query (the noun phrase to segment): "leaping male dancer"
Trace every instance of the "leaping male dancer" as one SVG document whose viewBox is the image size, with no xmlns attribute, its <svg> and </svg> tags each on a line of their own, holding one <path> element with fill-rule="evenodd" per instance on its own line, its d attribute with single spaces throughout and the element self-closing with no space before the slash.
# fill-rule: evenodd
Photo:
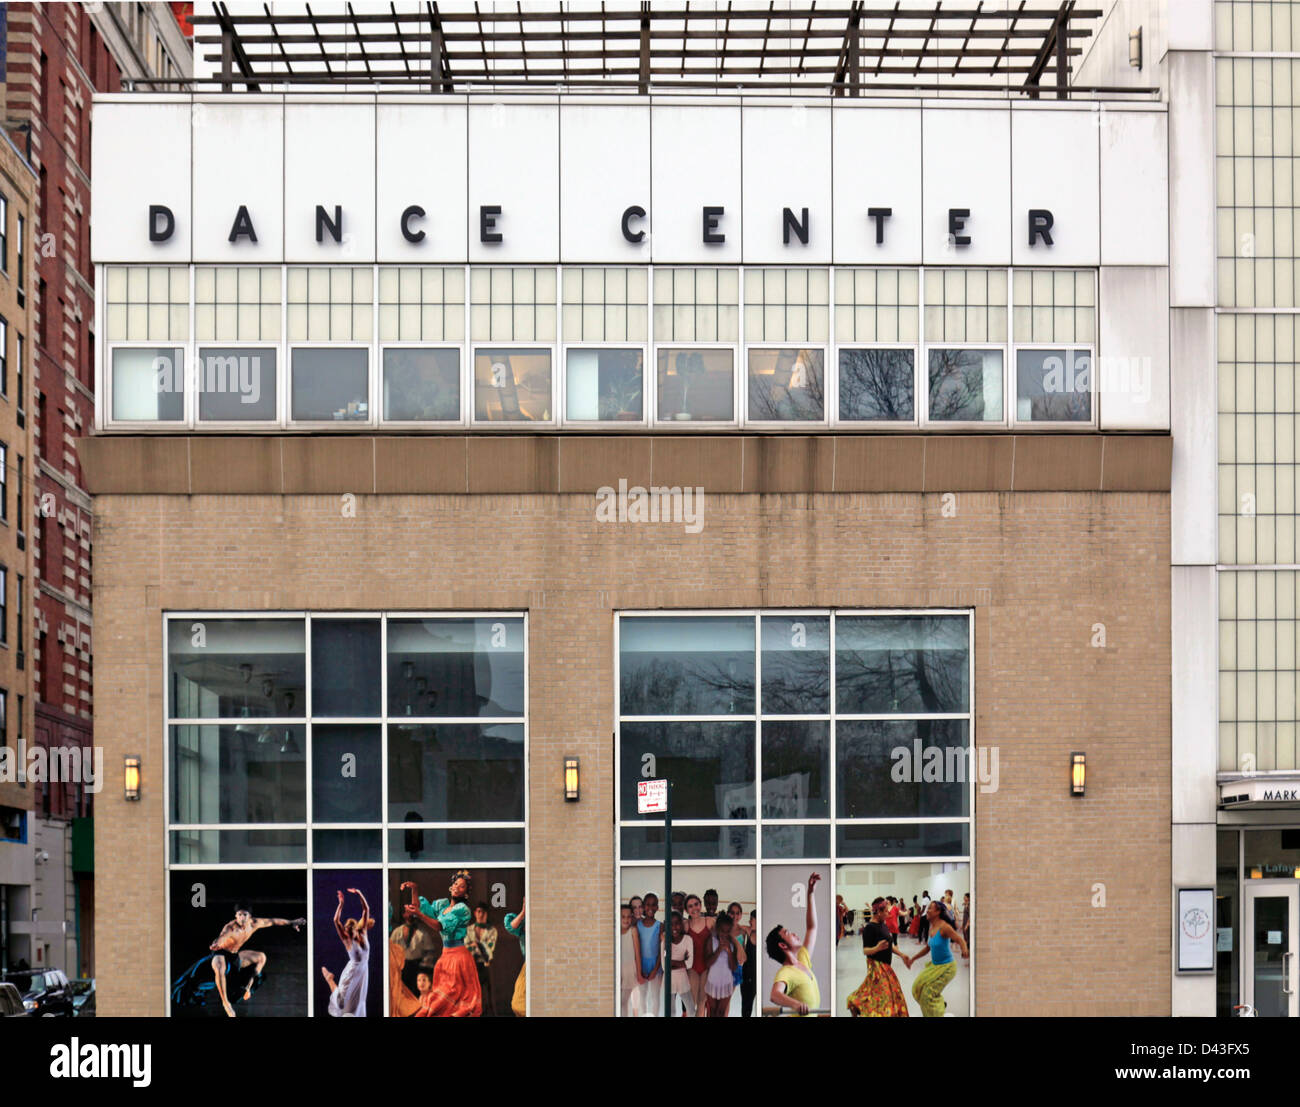
<svg viewBox="0 0 1300 1107">
<path fill-rule="evenodd" d="M 244 905 L 236 905 L 234 919 L 227 923 L 209 947 L 214 956 L 199 958 L 177 981 L 172 991 L 173 1003 L 178 1006 L 200 1005 L 206 1002 L 208 993 L 215 990 L 227 1016 L 236 1017 L 227 993 L 228 978 L 249 968 L 254 970 L 239 1000 L 248 1002 L 262 981 L 268 955 L 262 952 L 244 949 L 245 944 L 257 930 L 271 926 L 288 925 L 300 932 L 307 919 L 257 918 Z M 213 978 L 211 982 L 202 979 L 204 968 L 210 968 Z"/>
</svg>

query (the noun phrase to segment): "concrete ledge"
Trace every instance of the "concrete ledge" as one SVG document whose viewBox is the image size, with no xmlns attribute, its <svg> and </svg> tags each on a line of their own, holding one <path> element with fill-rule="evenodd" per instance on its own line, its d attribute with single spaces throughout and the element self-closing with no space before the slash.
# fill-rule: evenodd
<svg viewBox="0 0 1300 1107">
<path fill-rule="evenodd" d="M 96 495 L 277 494 L 519 494 L 590 493 L 605 485 L 701 486 L 709 493 L 1072 492 L 1169 491 L 1173 439 L 1160 434 L 810 435 L 595 436 L 531 435 L 325 436 L 94 436 L 78 440 L 87 486 Z"/>
</svg>

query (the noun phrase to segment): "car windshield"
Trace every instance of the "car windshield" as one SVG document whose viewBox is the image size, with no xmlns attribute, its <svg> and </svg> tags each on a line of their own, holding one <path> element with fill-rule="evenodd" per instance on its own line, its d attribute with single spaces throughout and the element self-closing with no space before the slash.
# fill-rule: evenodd
<svg viewBox="0 0 1300 1107">
<path fill-rule="evenodd" d="M 44 986 L 44 974 L 37 972 L 16 972 L 4 975 L 5 981 L 13 984 L 25 995 L 38 990 L 42 990 Z"/>
<path fill-rule="evenodd" d="M 91 992 L 93 988 L 93 981 L 82 979 L 70 981 L 70 988 L 74 996 L 83 998 Z"/>
</svg>

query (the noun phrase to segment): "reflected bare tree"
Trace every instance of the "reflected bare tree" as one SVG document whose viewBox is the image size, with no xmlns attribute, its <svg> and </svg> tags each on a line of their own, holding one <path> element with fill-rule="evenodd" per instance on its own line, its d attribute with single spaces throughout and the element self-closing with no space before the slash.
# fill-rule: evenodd
<svg viewBox="0 0 1300 1107">
<path fill-rule="evenodd" d="M 782 349 L 770 351 L 759 351 L 751 354 L 751 371 L 749 375 L 749 418 L 757 420 L 822 420 L 825 411 L 824 380 L 824 354 L 819 350 Z M 774 364 L 774 372 L 770 373 L 753 373 L 754 358 Z"/>
<path fill-rule="evenodd" d="M 840 417 L 849 420 L 911 420 L 914 415 L 914 364 L 912 351 L 904 349 L 855 349 L 840 351 Z"/>
<path fill-rule="evenodd" d="M 929 350 L 929 378 L 930 418 L 934 420 L 981 421 L 985 418 L 984 350 L 945 348 Z"/>
</svg>

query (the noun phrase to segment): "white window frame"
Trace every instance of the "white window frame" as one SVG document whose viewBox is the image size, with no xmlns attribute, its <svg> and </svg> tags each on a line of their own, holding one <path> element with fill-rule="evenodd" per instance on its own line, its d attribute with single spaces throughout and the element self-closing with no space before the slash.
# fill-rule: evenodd
<svg viewBox="0 0 1300 1107">
<path fill-rule="evenodd" d="M 561 365 L 560 380 L 560 425 L 568 429 L 612 431 L 644 431 L 650 423 L 649 401 L 651 394 L 649 367 L 651 363 L 649 343 L 606 341 L 574 341 L 560 344 Z M 567 360 L 570 350 L 601 350 L 638 352 L 642 355 L 642 414 L 638 420 L 622 420 L 578 419 L 570 418 L 567 413 L 568 392 L 567 375 Z"/>
<path fill-rule="evenodd" d="M 557 379 L 557 343 L 544 341 L 530 342 L 471 341 L 465 368 L 470 388 L 468 399 L 468 423 L 475 430 L 557 429 L 560 425 L 558 411 L 559 387 Z M 475 361 L 480 350 L 499 350 L 510 354 L 544 350 L 549 354 L 551 370 L 550 390 L 551 394 L 551 418 L 545 421 L 533 420 L 481 420 L 476 417 L 476 396 Z"/>
<path fill-rule="evenodd" d="M 744 393 L 740 414 L 741 426 L 764 430 L 780 430 L 793 431 L 805 429 L 824 429 L 830 425 L 831 386 L 830 381 L 831 355 L 832 344 L 811 342 L 754 342 L 742 344 Z M 748 408 L 750 379 L 748 358 L 752 351 L 807 350 L 822 352 L 823 360 L 823 413 L 821 419 L 756 419 L 749 416 Z"/>
<path fill-rule="evenodd" d="M 1011 400 L 1011 424 L 1018 432 L 1043 429 L 1059 432 L 1064 431 L 1095 430 L 1098 424 L 1097 358 L 1095 342 L 1066 343 L 1054 342 L 1025 342 L 1011 344 L 1009 378 L 1013 394 Z M 1021 350 L 1064 354 L 1068 360 L 1070 354 L 1077 351 L 1086 352 L 1089 357 L 1089 420 L 1045 420 L 1019 419 L 1016 414 L 1018 403 L 1018 375 L 1016 367 L 1018 355 Z"/>
<path fill-rule="evenodd" d="M 904 342 L 845 342 L 833 346 L 833 362 L 835 408 L 831 422 L 832 427 L 863 430 L 872 432 L 905 430 L 914 431 L 921 425 L 922 405 L 918 392 L 921 345 Z M 913 417 L 909 420 L 860 420 L 846 419 L 839 414 L 840 391 L 839 360 L 841 352 L 856 350 L 909 350 L 913 357 Z"/>
<path fill-rule="evenodd" d="M 323 429 L 362 430 L 373 429 L 377 424 L 374 406 L 375 378 L 375 343 L 363 341 L 324 341 L 287 342 L 288 355 L 285 360 L 287 379 L 283 390 L 282 425 L 290 429 Z M 292 410 L 293 356 L 296 350 L 328 349 L 332 350 L 359 349 L 367 353 L 367 386 L 365 392 L 369 409 L 365 419 L 341 420 L 325 420 L 295 419 Z"/>
<path fill-rule="evenodd" d="M 379 425 L 387 428 L 402 429 L 442 429 L 465 428 L 469 423 L 470 408 L 467 403 L 466 376 L 466 364 L 467 360 L 465 344 L 429 341 L 387 341 L 378 343 L 376 380 L 378 395 L 376 414 Z M 458 360 L 459 401 L 457 418 L 448 420 L 408 420 L 388 418 L 384 411 L 384 355 L 387 350 L 448 350 L 456 352 Z"/>
<path fill-rule="evenodd" d="M 922 362 L 919 373 L 920 381 L 924 388 L 924 403 L 921 426 L 965 431 L 978 430 L 1006 430 L 1011 424 L 1008 408 L 1008 367 L 1010 347 L 1009 343 L 956 341 L 950 342 L 941 342 L 922 343 Z M 930 411 L 929 378 L 928 363 L 931 350 L 994 350 L 1002 353 L 1002 398 L 1003 414 L 1001 420 L 937 420 L 932 417 Z"/>
<path fill-rule="evenodd" d="M 651 416 L 651 426 L 657 429 L 668 428 L 681 431 L 710 430 L 739 427 L 742 398 L 743 383 L 739 378 L 742 344 L 738 342 L 730 343 L 671 342 L 654 342 L 652 346 L 655 408 Z M 661 418 L 658 413 L 658 361 L 659 353 L 666 350 L 697 351 L 724 350 L 730 351 L 732 356 L 732 415 L 730 419 L 716 420 L 678 420 L 674 418 Z"/>
</svg>

